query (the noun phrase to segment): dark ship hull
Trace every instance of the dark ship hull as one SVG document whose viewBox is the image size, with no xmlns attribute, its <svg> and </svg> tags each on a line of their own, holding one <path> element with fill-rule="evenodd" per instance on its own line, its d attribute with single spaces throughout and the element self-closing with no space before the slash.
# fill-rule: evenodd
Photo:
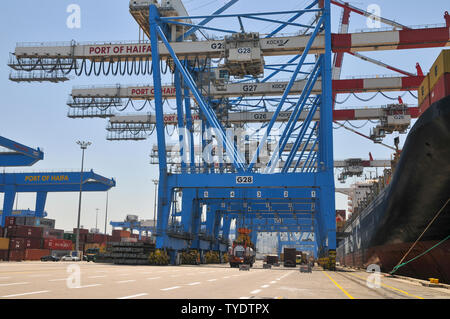
<svg viewBox="0 0 450 319">
<path fill-rule="evenodd" d="M 450 95 L 429 107 L 417 121 L 409 133 L 390 184 L 382 191 L 358 214 L 350 219 L 343 230 L 348 236 L 338 242 L 337 259 L 342 265 L 365 268 L 371 264 L 378 264 L 383 272 L 390 272 L 398 263 L 450 197 Z M 450 239 L 449 239 L 419 258 L 398 269 L 397 274 L 424 279 L 437 278 L 446 283 L 450 283 Z M 450 235 L 450 202 L 442 211 L 404 261 L 405 262 L 424 252 Z"/>
</svg>

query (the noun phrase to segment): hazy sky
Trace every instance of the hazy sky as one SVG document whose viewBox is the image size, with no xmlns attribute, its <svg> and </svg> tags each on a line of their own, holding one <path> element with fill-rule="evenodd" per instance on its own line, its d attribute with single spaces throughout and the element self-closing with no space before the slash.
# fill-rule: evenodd
<svg viewBox="0 0 450 319">
<path fill-rule="evenodd" d="M 78 77 L 68 82 L 56 84 L 40 83 L 35 84 L 10 82 L 8 78 L 10 71 L 7 61 L 17 42 L 46 42 L 75 40 L 79 42 L 98 41 L 138 40 L 138 27 L 128 10 L 129 0 L 71 0 L 24 0 L 3 2 L 0 14 L 1 43 L 0 58 L 0 88 L 1 92 L 0 135 L 33 147 L 41 147 L 45 153 L 45 159 L 31 168 L 7 169 L 7 171 L 79 170 L 81 153 L 76 140 L 87 140 L 93 143 L 86 152 L 85 167 L 93 169 L 103 176 L 116 178 L 117 186 L 110 191 L 109 220 L 123 221 L 126 214 L 135 214 L 147 219 L 153 218 L 154 188 L 152 179 L 157 178 L 158 167 L 149 164 L 150 149 L 155 142 L 154 136 L 143 142 L 111 142 L 106 140 L 106 119 L 68 119 L 67 114 L 68 109 L 66 102 L 73 86 L 77 85 L 112 84 L 151 84 L 152 80 L 148 77 L 139 76 L 127 77 Z M 450 9 L 447 0 L 432 0 L 433 6 L 428 2 L 416 0 L 400 1 L 361 1 L 352 3 L 362 8 L 374 3 L 381 7 L 381 15 L 407 25 L 444 24 L 444 11 Z M 334 130 L 334 153 L 336 159 L 355 157 L 367 158 L 370 151 L 378 159 L 390 158 L 390 150 L 342 129 Z M 419 61 L 425 73 L 439 54 L 440 49 L 421 50 L 369 52 L 364 54 L 411 72 L 415 72 L 415 64 Z M 76 224 L 78 193 L 49 193 L 46 208 L 50 218 L 56 219 L 56 228 L 71 230 Z M 272 1 L 266 0 L 242 0 L 226 12 L 260 12 L 299 9 L 310 1 L 295 0 Z M 100 230 L 104 228 L 105 193 L 84 193 L 81 224 L 88 228 L 94 227 L 96 207 L 100 209 L 99 218 Z M 344 61 L 342 77 L 370 75 L 393 74 L 390 71 L 346 55 Z M 209 14 L 224 4 L 225 0 L 185 0 L 185 5 L 190 15 Z M 81 29 L 69 29 L 66 25 L 67 16 L 66 7 L 73 3 L 81 6 Z M 352 96 L 340 107 L 361 107 L 388 104 L 392 101 L 379 96 L 365 104 Z M 19 194 L 18 209 L 34 209 L 35 194 Z M 247 20 L 243 22 L 250 31 L 269 32 L 276 26 Z M 352 14 L 350 24 L 350 31 L 367 28 L 365 18 Z M 333 7 L 333 32 L 338 30 L 341 8 Z M 347 208 L 347 197 L 337 195 L 337 208 Z M 237 22 L 222 20 L 218 26 L 237 29 Z M 417 101 L 407 92 L 402 100 L 416 106 Z M 361 128 L 362 133 L 368 134 L 372 123 Z M 392 145 L 395 135 L 386 138 L 385 143 Z M 364 98 L 374 95 L 370 93 L 357 95 Z M 345 184 L 336 183 L 337 187 L 349 185 L 352 179 Z M 397 97 L 399 93 L 389 92 L 388 96 Z M 346 98 L 347 94 L 338 96 L 340 101 Z M 354 122 L 357 127 L 365 123 Z M 406 136 L 402 135 L 402 144 Z M 3 194 L 0 199 L 3 204 Z"/>
</svg>

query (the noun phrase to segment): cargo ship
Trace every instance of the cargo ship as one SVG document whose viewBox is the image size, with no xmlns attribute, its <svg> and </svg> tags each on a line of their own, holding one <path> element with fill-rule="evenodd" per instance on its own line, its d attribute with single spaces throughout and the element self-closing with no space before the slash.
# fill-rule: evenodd
<svg viewBox="0 0 450 319">
<path fill-rule="evenodd" d="M 362 190 L 364 195 L 357 208 L 338 232 L 339 236 L 337 251 L 337 261 L 342 265 L 360 268 L 366 268 L 373 263 L 379 265 L 382 272 L 390 273 L 403 258 L 403 262 L 412 261 L 397 269 L 395 274 L 423 279 L 436 278 L 445 283 L 450 283 L 450 240 L 445 240 L 450 234 L 450 203 L 446 204 L 450 197 L 450 84 L 446 83 L 445 97 L 438 101 L 428 105 L 408 134 L 403 149 L 395 161 L 391 170 L 386 170 L 382 177 L 357 186 Z M 405 255 L 417 240 L 417 242 L 409 253 Z"/>
</svg>

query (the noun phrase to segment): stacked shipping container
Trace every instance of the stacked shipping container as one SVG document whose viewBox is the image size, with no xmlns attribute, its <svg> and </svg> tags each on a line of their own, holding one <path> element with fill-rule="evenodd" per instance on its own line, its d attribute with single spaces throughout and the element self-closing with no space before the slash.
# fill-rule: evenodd
<svg viewBox="0 0 450 319">
<path fill-rule="evenodd" d="M 55 221 L 50 219 L 33 217 L 7 217 L 5 223 L 5 227 L 0 234 L 6 238 L 0 238 L 0 260 L 18 261 L 27 260 L 39 260 L 43 256 L 51 254 L 50 248 L 71 250 L 71 241 L 66 241 L 62 239 L 65 231 L 54 229 Z"/>
<path fill-rule="evenodd" d="M 450 50 L 443 50 L 431 68 L 429 73 L 424 80 L 419 88 L 418 93 L 418 97 L 419 111 L 421 115 L 430 105 L 447 96 L 450 95 Z"/>
<path fill-rule="evenodd" d="M 64 230 L 54 229 L 54 220 L 31 217 L 22 217 L 12 216 L 6 218 L 5 224 L 5 228 L 0 228 L 0 261 L 40 260 L 42 256 L 51 255 L 60 256 L 67 255 L 69 251 L 75 250 L 76 234 L 77 228 L 73 229 L 74 233 L 64 233 Z M 80 250 L 85 251 L 90 248 L 99 248 L 102 252 L 108 242 L 141 242 L 152 243 L 151 237 L 142 236 L 140 241 L 138 234 L 133 234 L 129 231 L 119 230 L 113 230 L 112 236 L 101 234 L 91 233 L 86 229 L 80 229 Z M 37 224 L 41 226 L 32 226 Z"/>
</svg>

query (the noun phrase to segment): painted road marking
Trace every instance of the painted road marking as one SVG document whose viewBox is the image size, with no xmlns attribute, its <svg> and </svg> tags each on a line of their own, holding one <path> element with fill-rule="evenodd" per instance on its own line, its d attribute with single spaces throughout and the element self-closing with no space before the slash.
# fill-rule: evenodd
<svg viewBox="0 0 450 319">
<path fill-rule="evenodd" d="M 343 288 L 330 276 L 324 271 L 321 271 L 340 289 L 348 298 L 352 299 L 356 299 L 352 296 Z"/>
<path fill-rule="evenodd" d="M 194 282 L 192 283 L 186 285 L 192 286 L 200 284 L 200 282 Z"/>
<path fill-rule="evenodd" d="M 208 279 L 210 280 L 206 280 L 210 282 L 217 281 L 217 279 Z"/>
<path fill-rule="evenodd" d="M 35 275 L 30 275 L 27 277 L 47 277 L 52 275 L 50 274 L 39 274 Z"/>
<path fill-rule="evenodd" d="M 90 276 L 87 278 L 103 278 L 108 276 L 105 275 L 99 275 L 95 276 Z"/>
<path fill-rule="evenodd" d="M 274 284 L 276 283 L 276 281 L 272 281 L 269 283 Z"/>
<path fill-rule="evenodd" d="M 0 287 L 7 286 L 18 285 L 29 284 L 29 282 L 18 282 L 16 283 L 10 283 L 4 284 L 0 284 Z"/>
<path fill-rule="evenodd" d="M 55 279 L 47 280 L 50 282 L 62 281 L 66 281 L 67 279 L 68 278 L 64 278 L 60 279 Z"/>
<path fill-rule="evenodd" d="M 44 291 L 40 291 L 32 292 L 17 294 L 2 296 L 2 298 L 6 298 L 22 296 L 35 294 L 46 293 L 50 291 L 46 290 Z"/>
<path fill-rule="evenodd" d="M 238 299 L 250 299 L 250 297 L 241 297 Z"/>
<path fill-rule="evenodd" d="M 249 293 L 251 294 L 256 294 L 262 291 L 260 290 L 262 289 L 256 289 L 258 290 L 254 290 Z"/>
<path fill-rule="evenodd" d="M 118 299 L 129 299 L 139 297 L 149 295 L 146 293 L 142 293 L 140 294 L 139 294 L 128 296 L 117 298 Z"/>
<path fill-rule="evenodd" d="M 116 281 L 116 283 L 123 283 L 134 282 L 137 280 L 126 280 L 122 281 Z"/>
<path fill-rule="evenodd" d="M 380 283 L 381 285 L 386 287 L 390 289 L 398 291 L 406 295 L 414 297 L 418 299 L 425 299 L 422 297 L 414 295 L 402 290 L 388 285 L 383 283 L 380 280 Z M 358 278 L 365 280 L 367 280 L 367 278 L 364 278 L 354 274 L 348 273 L 351 275 Z"/>
<path fill-rule="evenodd" d="M 267 288 L 271 286 L 269 285 L 265 285 L 261 286 L 261 288 Z"/>
<path fill-rule="evenodd" d="M 150 277 L 152 278 L 147 278 L 147 280 L 153 280 L 161 278 L 162 277 Z"/>
<path fill-rule="evenodd" d="M 284 275 L 277 279 L 275 280 L 279 281 L 292 273 L 292 271 Z"/>
<path fill-rule="evenodd" d="M 74 289 L 88 288 L 91 287 L 99 286 L 102 284 L 92 284 L 90 285 L 80 286 L 78 287 L 74 287 Z"/>
<path fill-rule="evenodd" d="M 162 291 L 167 291 L 180 288 L 180 286 L 175 286 L 173 287 L 165 288 L 163 289 L 159 289 Z"/>
</svg>

